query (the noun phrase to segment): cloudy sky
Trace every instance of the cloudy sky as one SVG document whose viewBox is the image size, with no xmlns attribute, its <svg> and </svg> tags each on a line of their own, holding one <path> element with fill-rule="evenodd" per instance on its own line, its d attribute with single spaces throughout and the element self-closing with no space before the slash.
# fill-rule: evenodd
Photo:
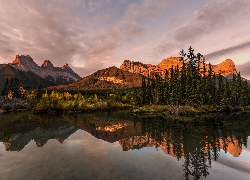
<svg viewBox="0 0 250 180">
<path fill-rule="evenodd" d="M 250 10 L 250 0 L 7 0 L 0 0 L 0 63 L 8 63 L 13 61 L 16 55 L 30 55 L 39 66 L 47 59 L 51 60 L 54 66 L 62 66 L 66 63 L 81 76 L 83 77 L 101 69 L 112 66 L 119 67 L 125 59 L 158 65 L 165 58 L 172 56 L 178 56 L 181 49 L 187 50 L 189 46 L 193 46 L 195 54 L 200 53 L 204 55 L 207 63 L 215 64 L 220 63 L 228 58 L 235 62 L 237 70 L 241 72 L 242 76 L 250 79 Z"/>
</svg>

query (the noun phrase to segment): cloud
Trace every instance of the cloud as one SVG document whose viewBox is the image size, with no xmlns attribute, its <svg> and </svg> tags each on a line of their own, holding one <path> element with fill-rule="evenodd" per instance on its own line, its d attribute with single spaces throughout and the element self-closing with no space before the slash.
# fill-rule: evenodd
<svg viewBox="0 0 250 180">
<path fill-rule="evenodd" d="M 150 57 L 157 58 L 166 58 L 166 56 L 170 56 L 169 57 L 173 55 L 174 53 L 178 52 L 183 48 L 183 44 L 179 43 L 172 42 L 168 42 L 168 43 L 163 44 L 156 46 L 158 47 L 153 48 L 152 52 L 150 56 Z"/>
<path fill-rule="evenodd" d="M 227 1 L 219 1 L 205 5 L 199 9 L 195 11 L 189 19 L 187 14 L 184 10 L 184 13 L 179 15 L 172 19 L 169 25 L 169 29 L 173 28 L 173 32 L 166 31 L 164 40 L 152 50 L 150 57 L 154 57 L 156 58 L 165 56 L 170 53 L 173 55 L 182 49 L 184 45 L 186 46 L 191 44 L 193 46 L 199 46 L 198 48 L 200 52 L 205 51 L 207 60 L 210 59 L 227 54 L 232 54 L 247 49 L 250 45 L 246 42 L 249 34 L 249 29 L 250 25 L 246 24 L 249 20 L 250 14 L 249 10 L 250 6 L 249 2 L 245 0 L 234 0 L 229 2 Z M 212 49 L 213 53 L 208 54 L 208 47 Z M 235 38 L 235 33 L 241 33 L 237 35 L 241 38 Z M 237 42 L 239 45 L 233 47 Z M 242 35 L 242 32 L 245 33 L 245 35 Z M 195 10 L 191 10 L 192 12 Z"/>
<path fill-rule="evenodd" d="M 175 33 L 174 37 L 176 41 L 181 42 L 186 41 L 191 39 L 194 40 L 198 39 L 200 35 L 201 35 L 207 31 L 206 26 L 205 24 L 197 23 L 195 24 L 189 25 L 178 29 L 178 30 L 175 31 Z"/>
<path fill-rule="evenodd" d="M 74 0 L 70 1 L 62 0 L 48 0 L 42 1 L 22 0 L 18 1 L 12 0 L 6 1 L 0 0 L 0 27 L 1 31 L 0 36 L 0 61 L 7 63 L 12 62 L 16 54 L 23 55 L 30 55 L 38 65 L 41 65 L 45 59 L 50 59 L 55 66 L 63 66 L 66 62 L 72 67 L 78 67 L 79 76 L 83 76 L 89 73 L 108 66 L 109 61 L 118 48 L 124 44 L 133 42 L 133 38 L 146 33 L 145 24 L 134 20 L 129 20 L 125 17 L 112 18 L 110 22 L 110 16 L 107 10 L 112 10 L 111 1 L 107 0 Z"/>
<path fill-rule="evenodd" d="M 128 19 L 132 19 L 143 18 L 143 20 L 150 20 L 148 21 L 156 20 L 156 19 L 161 11 L 164 9 L 173 5 L 173 0 L 140 0 L 139 2 L 131 3 L 128 7 L 128 9 L 126 13 L 125 14 Z"/>
<path fill-rule="evenodd" d="M 222 56 L 235 54 L 245 50 L 250 49 L 250 42 L 245 42 L 247 43 L 244 43 L 234 46 L 224 49 L 208 54 L 204 55 L 204 57 L 208 60 L 213 60 L 217 58 Z"/>
<path fill-rule="evenodd" d="M 79 46 L 77 39 L 79 34 L 83 33 L 79 26 L 81 22 L 79 19 L 74 19 L 73 14 L 70 10 L 63 6 L 53 7 L 49 3 L 38 1 L 26 1 L 22 0 L 20 1 L 15 1 L 1 2 L 8 11 L 3 11 L 4 15 L 0 17 L 0 29 L 3 29 L 3 35 L 8 37 L 8 43 L 1 45 L 0 50 L 5 46 L 5 51 L 0 55 L 3 57 L 8 56 L 10 52 L 14 52 L 13 57 L 14 60 L 15 54 L 30 54 L 34 59 L 43 60 L 47 59 L 48 57 L 52 59 L 55 64 L 60 64 L 60 61 L 69 60 L 74 52 Z"/>
<path fill-rule="evenodd" d="M 241 21 L 246 20 L 247 16 L 245 15 L 249 14 L 248 8 L 249 10 L 250 6 L 249 4 L 250 3 L 245 0 L 235 0 L 228 3 L 229 2 L 222 2 L 218 1 L 218 2 L 207 5 L 202 8 L 197 12 L 198 16 L 194 19 L 190 23 L 185 26 L 181 27 L 175 31 L 175 33 L 174 37 L 176 41 L 183 42 L 194 40 L 196 40 L 201 37 L 214 31 L 219 28 L 228 24 L 234 24 L 234 22 L 238 22 Z"/>
<path fill-rule="evenodd" d="M 161 11 L 162 10 L 167 7 L 170 7 L 173 3 L 173 1 L 171 0 L 141 0 L 141 3 L 143 7 L 144 11 L 144 15 L 147 19 L 151 20 L 155 20 L 158 16 Z"/>
<path fill-rule="evenodd" d="M 250 66 L 250 61 L 247 62 L 243 64 L 237 65 L 236 66 L 236 70 L 241 73 L 241 76 L 249 80 L 250 80 L 250 70 L 249 72 Z"/>
</svg>

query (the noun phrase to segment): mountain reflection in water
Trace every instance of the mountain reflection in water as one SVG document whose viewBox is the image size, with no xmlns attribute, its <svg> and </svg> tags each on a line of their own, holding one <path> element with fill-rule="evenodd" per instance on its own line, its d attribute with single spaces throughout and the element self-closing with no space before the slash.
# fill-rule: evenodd
<svg viewBox="0 0 250 180">
<path fill-rule="evenodd" d="M 229 153 L 234 157 L 239 157 L 242 153 L 242 146 L 247 147 L 247 141 L 250 131 L 250 114 L 223 116 L 219 115 L 213 116 L 181 117 L 177 120 L 172 117 L 147 117 L 132 116 L 125 112 L 82 114 L 48 115 L 35 115 L 25 112 L 26 113 L 8 114 L 0 117 L 0 142 L 3 142 L 6 151 L 21 151 L 33 139 L 36 143 L 37 147 L 41 147 L 45 145 L 49 139 L 55 139 L 62 143 L 72 134 L 79 129 L 84 130 L 96 138 L 101 139 L 110 143 L 119 142 L 122 151 L 126 151 L 148 147 L 156 147 L 157 151 L 160 148 L 163 152 L 177 158 L 178 161 L 184 157 L 183 172 L 185 178 L 193 177 L 197 179 L 208 176 L 210 168 L 212 164 L 212 160 L 218 160 L 220 151 L 223 150 L 227 153 Z"/>
</svg>

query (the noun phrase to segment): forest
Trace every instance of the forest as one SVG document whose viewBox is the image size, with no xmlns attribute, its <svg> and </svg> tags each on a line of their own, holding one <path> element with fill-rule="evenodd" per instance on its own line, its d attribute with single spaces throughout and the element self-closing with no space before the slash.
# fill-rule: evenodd
<svg viewBox="0 0 250 180">
<path fill-rule="evenodd" d="M 228 79 L 222 76 L 220 72 L 217 76 L 213 71 L 212 66 L 210 62 L 207 69 L 205 65 L 205 57 L 199 53 L 195 56 L 194 49 L 190 46 L 188 54 L 184 53 L 184 49 L 180 52 L 180 56 L 184 59 L 188 61 L 188 63 L 183 63 L 182 67 L 173 67 L 169 70 L 166 70 L 165 79 L 161 78 L 161 76 L 157 74 L 148 81 L 144 78 L 142 82 L 141 90 L 134 90 L 135 104 L 139 106 L 151 104 L 168 105 L 175 105 L 177 106 L 182 105 L 201 106 L 199 105 L 218 106 L 228 107 L 247 106 L 250 104 L 250 90 L 248 82 L 242 79 L 242 78 L 239 72 L 237 75 L 233 74 L 233 79 Z"/>
<path fill-rule="evenodd" d="M 69 111 L 89 111 L 130 109 L 134 113 L 152 113 L 163 112 L 167 114 L 195 114 L 226 110 L 235 110 L 249 109 L 250 99 L 250 90 L 248 82 L 243 80 L 240 73 L 234 74 L 232 79 L 228 79 L 220 74 L 215 75 L 211 64 L 205 65 L 205 57 L 199 53 L 195 56 L 194 49 L 190 46 L 187 55 L 182 49 L 180 52 L 180 57 L 185 60 L 181 67 L 172 67 L 165 71 L 165 78 L 156 73 L 146 78 L 142 76 L 142 83 L 140 88 L 118 89 L 94 90 L 48 90 L 40 88 L 33 91 L 27 91 L 23 88 L 19 86 L 19 81 L 18 76 L 13 77 L 9 80 L 7 79 L 2 89 L 0 101 L 0 108 L 7 111 L 29 109 L 39 113 Z"/>
</svg>

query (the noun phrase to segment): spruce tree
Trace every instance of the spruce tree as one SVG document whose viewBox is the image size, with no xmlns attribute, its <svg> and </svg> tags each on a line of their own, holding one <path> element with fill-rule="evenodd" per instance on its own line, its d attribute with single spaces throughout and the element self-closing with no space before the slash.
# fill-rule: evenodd
<svg viewBox="0 0 250 180">
<path fill-rule="evenodd" d="M 240 74 L 240 72 L 239 72 L 236 79 L 237 83 L 236 98 L 236 102 L 238 106 L 242 105 L 244 103 L 242 102 L 244 97 L 243 96 L 243 86 L 244 84 Z"/>
<path fill-rule="evenodd" d="M 163 84 L 163 94 L 164 100 L 163 99 L 164 102 L 162 103 L 166 105 L 169 104 L 169 88 L 170 84 L 169 81 L 170 77 L 169 79 L 169 74 L 168 70 L 165 70 L 165 80 Z"/>
<path fill-rule="evenodd" d="M 142 81 L 141 96 L 142 105 L 146 104 L 146 96 L 147 90 L 145 78 L 143 76 Z"/>
<path fill-rule="evenodd" d="M 169 98 L 170 104 L 174 105 L 176 101 L 176 92 L 175 94 L 176 87 L 176 83 L 175 74 L 173 66 L 172 66 L 170 70 L 170 77 L 169 90 L 170 94 L 169 92 Z"/>
<path fill-rule="evenodd" d="M 187 72 L 186 63 L 183 62 L 182 68 L 181 68 L 180 83 L 180 104 L 184 105 L 186 102 L 187 101 L 186 96 L 186 86 L 187 76 Z"/>
<path fill-rule="evenodd" d="M 233 74 L 233 78 L 231 82 L 230 83 L 231 92 L 230 101 L 230 105 L 234 106 L 233 107 L 237 106 L 237 83 L 236 76 L 237 75 Z"/>
<path fill-rule="evenodd" d="M 218 89 L 216 93 L 216 101 L 217 105 L 221 105 L 221 103 L 225 89 L 224 88 L 223 76 L 221 75 L 221 71 L 219 71 L 218 80 Z"/>
<path fill-rule="evenodd" d="M 10 85 L 9 82 L 8 78 L 7 78 L 3 87 L 3 89 L 1 93 L 1 96 L 7 96 L 8 95 L 9 85 Z"/>
</svg>

